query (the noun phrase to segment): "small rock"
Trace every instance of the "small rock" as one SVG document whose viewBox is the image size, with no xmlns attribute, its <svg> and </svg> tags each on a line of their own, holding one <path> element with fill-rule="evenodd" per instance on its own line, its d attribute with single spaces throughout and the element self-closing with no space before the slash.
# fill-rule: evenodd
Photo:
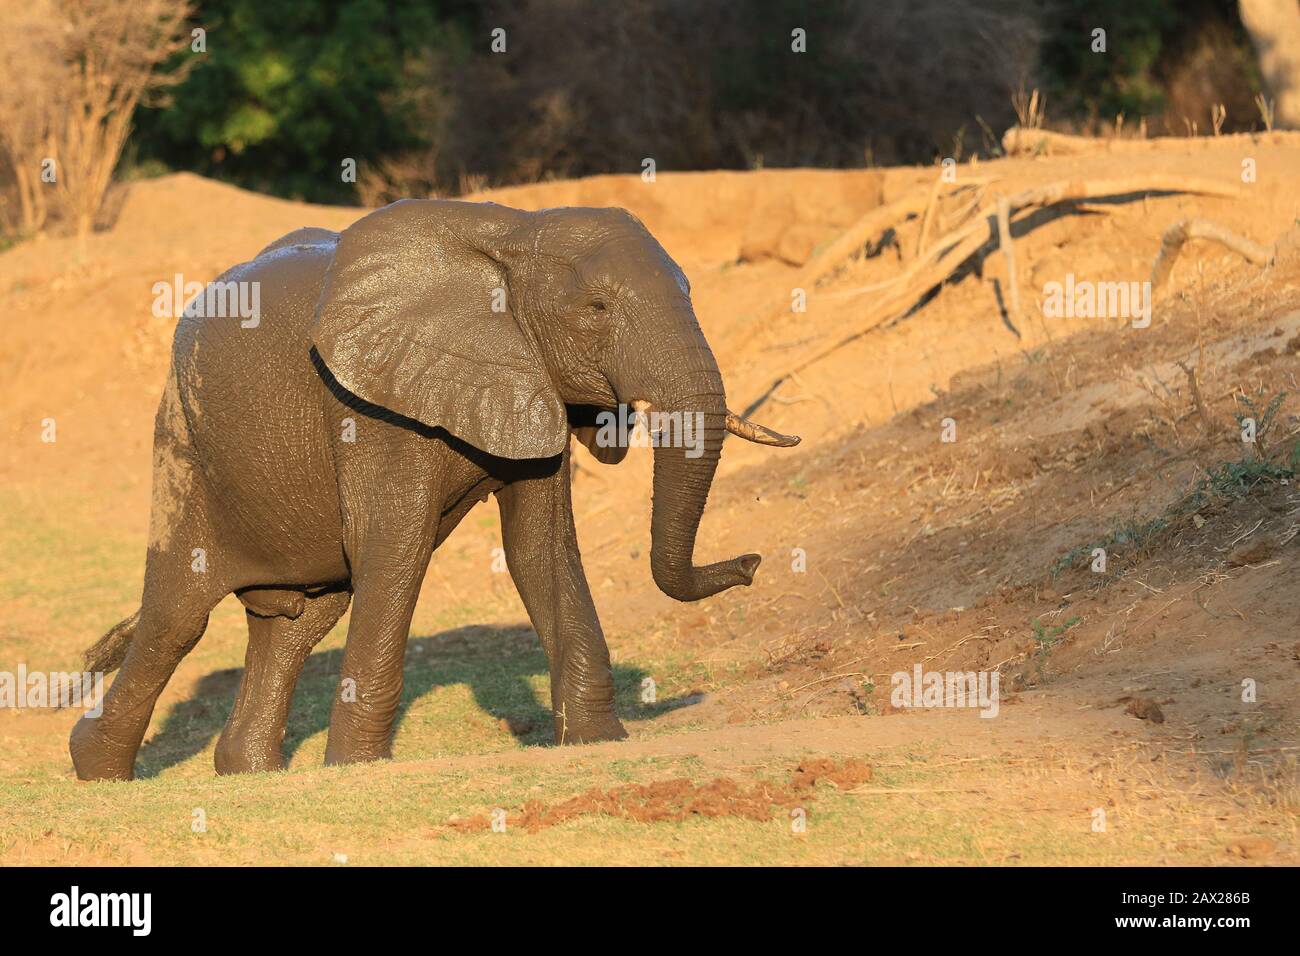
<svg viewBox="0 0 1300 956">
<path fill-rule="evenodd" d="M 1261 540 L 1241 547 L 1230 554 L 1226 562 L 1229 567 L 1242 567 L 1261 564 L 1269 560 L 1277 553 L 1278 549 L 1271 541 Z"/>
<path fill-rule="evenodd" d="M 1148 720 L 1158 724 L 1164 722 L 1164 716 L 1158 704 L 1154 701 L 1148 699 L 1135 697 L 1130 700 L 1126 708 L 1125 712 L 1140 719 Z"/>
</svg>

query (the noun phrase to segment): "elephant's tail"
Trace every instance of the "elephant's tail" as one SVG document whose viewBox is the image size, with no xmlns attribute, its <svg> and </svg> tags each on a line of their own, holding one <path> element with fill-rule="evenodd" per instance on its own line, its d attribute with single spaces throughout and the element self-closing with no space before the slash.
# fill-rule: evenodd
<svg viewBox="0 0 1300 956">
<path fill-rule="evenodd" d="M 138 609 L 134 614 L 117 624 L 84 652 L 85 669 L 92 673 L 107 673 L 117 669 L 126 657 L 140 617 Z"/>
</svg>

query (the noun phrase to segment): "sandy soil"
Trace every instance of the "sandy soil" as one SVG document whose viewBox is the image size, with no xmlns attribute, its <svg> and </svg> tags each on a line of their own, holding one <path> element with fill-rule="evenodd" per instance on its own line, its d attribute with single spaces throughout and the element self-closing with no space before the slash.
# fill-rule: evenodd
<svg viewBox="0 0 1300 956">
<path fill-rule="evenodd" d="M 1296 833 L 1300 692 L 1300 491 L 1284 480 L 1195 494 L 1221 465 L 1250 458 L 1234 415 L 1285 392 L 1268 439 L 1279 449 L 1297 441 L 1300 257 L 1289 251 L 1263 270 L 1210 243 L 1189 244 L 1145 330 L 1120 319 L 1046 318 L 1037 306 L 1046 284 L 1071 274 L 1092 281 L 1145 281 L 1166 226 L 1197 215 L 1269 244 L 1300 223 L 1300 148 L 1237 141 L 1193 150 L 1009 160 L 960 167 L 959 176 L 995 177 L 993 195 L 1058 180 L 1179 172 L 1239 184 L 1243 158 L 1254 159 L 1259 177 L 1236 198 L 1140 196 L 1031 217 L 1015 228 L 1021 315 L 1006 315 L 1007 263 L 995 251 L 942 287 L 921 308 L 838 349 L 782 386 L 753 417 L 805 440 L 789 452 L 728 443 L 697 550 L 701 561 L 755 549 L 766 556 L 754 586 L 697 605 L 679 605 L 655 591 L 648 570 L 649 455 L 635 450 L 617 470 L 584 457 L 574 485 L 584 559 L 616 661 L 685 659 L 705 665 L 691 705 L 674 709 L 626 744 L 450 758 L 458 768 L 689 753 L 734 771 L 751 754 L 862 753 L 929 740 L 955 761 L 1011 751 L 1026 762 L 1076 758 L 1087 765 L 1138 752 L 1164 788 L 1190 796 L 1206 780 L 1252 793 L 1250 829 L 1270 831 L 1265 862 L 1300 862 Z M 151 421 L 165 370 L 171 323 L 150 316 L 151 285 L 176 273 L 206 281 L 297 226 L 345 227 L 364 211 L 286 203 L 183 174 L 132 185 L 117 223 L 82 250 L 59 238 L 24 244 L 1 254 L 0 497 L 48 515 L 77 505 L 104 533 L 137 541 L 142 560 L 149 498 Z M 920 222 L 909 219 L 877 254 L 858 257 L 810 293 L 808 312 L 789 314 L 791 288 L 802 267 L 866 212 L 934 182 L 935 169 L 664 174 L 653 184 L 622 175 L 507 189 L 479 197 L 531 209 L 563 204 L 622 205 L 640 216 L 690 275 L 700 319 L 723 369 L 733 407 L 745 407 L 811 345 L 834 343 L 872 300 L 851 290 L 883 281 L 913 252 Z M 494 510 L 485 506 L 434 557 L 416 626 L 454 605 L 472 608 L 481 623 L 513 627 L 526 619 L 509 583 L 488 570 L 500 537 Z M 999 672 L 1004 696 L 1000 718 L 895 708 L 890 676 L 919 664 L 928 670 Z M 44 580 L 14 600 L 0 643 L 36 648 L 55 623 L 56 581 Z M 139 578 L 100 596 L 103 629 L 134 608 Z M 205 672 L 183 664 L 163 702 L 190 698 Z M 1046 777 L 994 802 L 1005 810 L 1059 785 Z M 32 716 L 31 731 L 57 743 L 69 720 Z M 50 645 L 58 666 L 74 666 L 77 641 Z M 41 444 L 41 420 L 57 419 L 58 444 Z M 1197 410 L 1182 363 L 1195 370 L 1204 411 Z M 1105 572 L 1088 568 L 1096 546 L 1108 552 Z M 2 566 L 20 569 L 29 556 L 8 553 Z M 941 440 L 949 418 L 958 440 Z"/>
</svg>

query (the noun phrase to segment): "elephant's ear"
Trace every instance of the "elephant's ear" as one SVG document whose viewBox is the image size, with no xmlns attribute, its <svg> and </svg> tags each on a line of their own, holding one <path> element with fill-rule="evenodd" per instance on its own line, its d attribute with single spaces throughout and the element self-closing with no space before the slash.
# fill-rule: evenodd
<svg viewBox="0 0 1300 956">
<path fill-rule="evenodd" d="M 358 397 L 430 426 L 439 427 L 489 454 L 509 458 L 541 458 L 561 454 L 568 436 L 565 409 L 540 359 L 519 326 L 509 304 L 506 268 L 493 252 L 525 214 L 490 204 L 406 199 L 371 213 L 342 233 L 317 306 L 312 340 L 320 357 L 339 383 Z"/>
</svg>

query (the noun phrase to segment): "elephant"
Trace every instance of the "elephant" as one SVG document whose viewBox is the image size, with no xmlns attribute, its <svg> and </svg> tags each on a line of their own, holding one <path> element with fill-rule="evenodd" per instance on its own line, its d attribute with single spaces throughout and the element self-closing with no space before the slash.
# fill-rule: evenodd
<svg viewBox="0 0 1300 956">
<path fill-rule="evenodd" d="M 547 657 L 556 743 L 585 743 L 626 737 L 615 711 L 610 656 L 581 564 L 571 503 L 571 437 L 585 444 L 603 464 L 618 463 L 628 450 L 609 440 L 609 416 L 683 413 L 699 423 L 695 443 L 659 441 L 653 450 L 650 566 L 656 586 L 677 601 L 695 601 L 753 581 L 759 554 L 696 566 L 695 539 L 726 434 L 777 447 L 799 442 L 729 412 L 719 367 L 698 324 L 684 272 L 638 219 L 621 209 L 560 208 L 537 211 L 455 200 L 407 199 L 370 212 L 341 232 L 307 227 L 291 233 L 220 276 L 207 289 L 253 284 L 256 319 L 212 314 L 211 297 L 195 299 L 176 322 L 170 368 L 155 420 L 149 536 L 141 607 L 85 651 L 89 672 L 119 670 L 96 718 L 83 717 L 72 730 L 69 752 L 81 780 L 129 780 L 157 698 L 183 657 L 199 642 L 215 605 L 233 592 L 245 607 L 249 635 L 242 683 L 214 754 L 218 774 L 283 769 L 282 746 L 293 687 L 313 648 L 352 605 L 324 761 L 337 764 L 388 758 L 402 684 L 405 649 L 417 596 L 432 554 L 474 505 L 496 495 L 507 567 Z"/>
</svg>

